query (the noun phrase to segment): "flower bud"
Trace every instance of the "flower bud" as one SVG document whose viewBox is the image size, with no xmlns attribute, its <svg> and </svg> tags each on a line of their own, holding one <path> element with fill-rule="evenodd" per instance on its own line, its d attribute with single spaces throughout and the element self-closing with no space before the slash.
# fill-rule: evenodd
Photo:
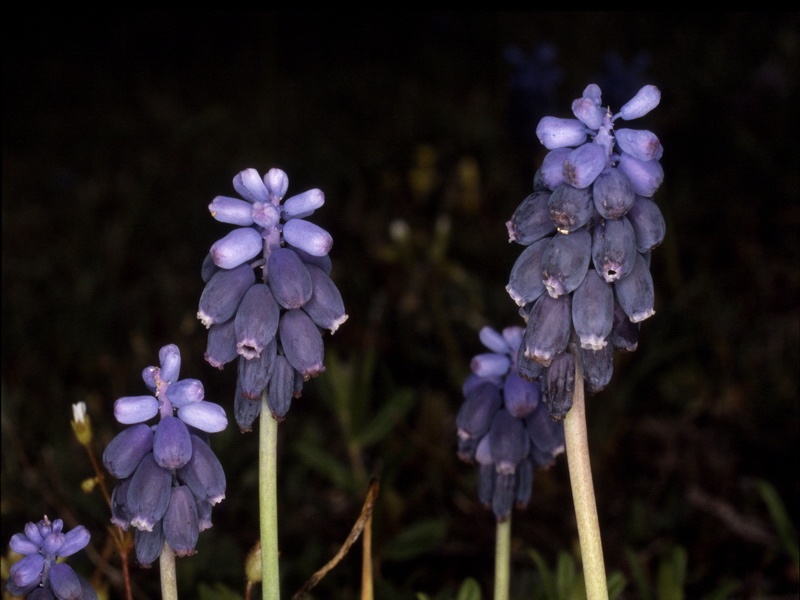
<svg viewBox="0 0 800 600">
<path fill-rule="evenodd" d="M 539 403 L 540 395 L 540 384 L 537 382 L 531 382 L 526 380 L 512 372 L 505 379 L 503 393 L 506 408 L 511 415 L 518 418 L 526 416 L 535 410 Z"/>
<path fill-rule="evenodd" d="M 660 186 L 664 178 L 664 171 L 660 164 L 657 160 L 642 161 L 627 153 L 623 152 L 620 157 L 618 164 L 618 168 L 626 174 L 630 180 L 635 194 L 646 197 L 652 197 Z"/>
<path fill-rule="evenodd" d="M 279 323 L 280 309 L 269 286 L 261 282 L 252 286 L 244 296 L 236 313 L 235 320 L 236 348 L 238 353 L 247 359 L 257 358 L 275 337 Z"/>
<path fill-rule="evenodd" d="M 657 106 L 660 101 L 660 91 L 655 85 L 646 85 L 639 90 L 635 96 L 620 109 L 618 116 L 625 120 L 632 120 L 644 116 Z"/>
<path fill-rule="evenodd" d="M 279 329 L 281 343 L 285 356 L 294 368 L 302 374 L 304 380 L 315 377 L 326 369 L 323 364 L 324 352 L 324 345 L 318 328 L 306 313 L 298 309 L 293 309 L 284 313 L 280 320 Z"/>
<path fill-rule="evenodd" d="M 104 466 L 113 476 L 119 479 L 124 479 L 131 476 L 141 461 L 153 448 L 153 433 L 151 427 L 143 423 L 139 423 L 125 429 L 112 439 L 105 449 L 102 458 Z"/>
<path fill-rule="evenodd" d="M 227 419 L 224 409 L 218 404 L 205 401 L 201 401 L 180 407 L 177 414 L 181 421 L 188 425 L 205 432 L 210 433 L 216 433 L 224 430 L 227 426 Z"/>
<path fill-rule="evenodd" d="M 339 326 L 347 320 L 348 316 L 345 312 L 344 304 L 340 293 L 337 287 L 330 277 L 321 269 L 311 264 L 305 264 L 312 282 L 312 295 L 303 306 L 303 310 L 309 315 L 316 325 L 333 333 L 337 330 Z"/>
<path fill-rule="evenodd" d="M 184 486 L 177 486 L 172 488 L 171 496 L 167 510 L 164 515 L 162 528 L 166 541 L 178 557 L 190 556 L 196 553 L 195 547 L 199 536 L 198 516 L 195 499 L 188 487 Z"/>
<path fill-rule="evenodd" d="M 174 416 L 168 416 L 162 418 L 156 428 L 153 439 L 153 450 L 155 461 L 160 467 L 169 470 L 180 468 L 188 462 L 192 453 L 192 449 L 190 435 L 185 423 L 182 419 Z"/>
<path fill-rule="evenodd" d="M 64 563 L 57 563 L 50 568 L 49 577 L 50 586 L 55 596 L 60 599 L 73 599 L 77 600 L 82 598 L 82 587 L 78 576 L 70 566 Z"/>
<path fill-rule="evenodd" d="M 199 499 L 208 502 L 213 505 L 218 503 L 225 497 L 226 479 L 221 463 L 209 446 L 202 441 L 198 436 L 192 435 L 192 457 L 187 464 L 178 470 L 177 475 L 179 480 Z"/>
<path fill-rule="evenodd" d="M 284 224 L 283 229 L 283 236 L 287 243 L 303 250 L 314 256 L 320 256 L 327 255 L 332 247 L 333 241 L 329 233 L 320 227 L 302 219 L 291 219 Z"/>
<path fill-rule="evenodd" d="M 270 254 L 268 262 L 269 286 L 278 304 L 287 309 L 301 308 L 310 298 L 313 290 L 311 278 L 306 267 L 297 254 L 291 248 L 278 248 Z"/>
<path fill-rule="evenodd" d="M 252 227 L 241 227 L 233 230 L 212 245 L 210 250 L 214 263 L 222 269 L 233 269 L 256 256 L 262 250 L 263 240 L 260 233 Z"/>
<path fill-rule="evenodd" d="M 276 168 L 272 168 L 264 175 L 263 180 L 269 193 L 271 199 L 275 200 L 279 200 L 283 198 L 288 188 L 288 176 L 283 170 Z"/>
<path fill-rule="evenodd" d="M 143 396 L 127 397 L 122 397 L 115 401 L 114 408 L 115 419 L 122 424 L 128 424 L 141 423 L 154 417 L 158 412 L 159 404 L 155 397 L 144 395 Z"/>
<path fill-rule="evenodd" d="M 269 192 L 264 182 L 259 175 L 256 169 L 249 168 L 242 171 L 235 176 L 233 180 L 234 189 L 244 198 L 252 203 L 259 202 L 265 203 L 270 201 Z"/>
<path fill-rule="evenodd" d="M 252 268 L 245 264 L 230 270 L 226 269 L 218 272 L 209 280 L 202 293 L 199 303 L 198 319 L 208 328 L 213 324 L 226 322 L 234 317 L 244 295 L 255 282 L 255 276 Z"/>
<path fill-rule="evenodd" d="M 254 223 L 253 214 L 253 204 L 240 199 L 221 196 L 216 196 L 208 207 L 212 217 L 220 222 L 241 226 L 249 226 Z"/>
<path fill-rule="evenodd" d="M 589 142 L 578 147 L 567 156 L 563 164 L 564 181 L 575 188 L 582 189 L 591 185 L 608 163 L 608 157 L 605 149 L 599 144 Z"/>
<path fill-rule="evenodd" d="M 615 131 L 616 140 L 621 150 L 626 153 L 641 161 L 659 160 L 663 154 L 663 148 L 655 134 L 647 130 L 621 129 Z"/>
<path fill-rule="evenodd" d="M 298 194 L 287 199 L 283 202 L 282 207 L 285 218 L 289 219 L 294 218 L 300 218 L 311 215 L 314 211 L 322 206 L 325 200 L 324 193 L 318 189 L 312 189 L 305 192 Z"/>
<path fill-rule="evenodd" d="M 166 395 L 173 407 L 177 408 L 203 400 L 204 396 L 204 386 L 198 379 L 188 378 L 172 383 L 169 387 Z"/>
<path fill-rule="evenodd" d="M 583 123 L 575 119 L 568 119 L 553 117 L 544 117 L 539 122 L 536 129 L 536 135 L 540 142 L 549 150 L 566 147 L 575 147 L 585 142 L 587 136 L 586 129 Z"/>
</svg>

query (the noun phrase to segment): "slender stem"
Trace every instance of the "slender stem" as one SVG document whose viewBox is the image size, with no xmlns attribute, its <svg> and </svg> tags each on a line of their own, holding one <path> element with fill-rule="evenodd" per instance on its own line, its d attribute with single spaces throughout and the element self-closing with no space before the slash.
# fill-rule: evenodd
<svg viewBox="0 0 800 600">
<path fill-rule="evenodd" d="M 503 521 L 497 521 L 496 536 L 495 568 L 494 591 L 494 600 L 508 600 L 509 596 L 510 574 L 510 548 L 511 514 Z"/>
<path fill-rule="evenodd" d="M 361 600 L 373 600 L 374 596 L 373 585 L 373 572 L 371 543 L 372 537 L 371 533 L 372 529 L 372 514 L 366 520 L 362 534 L 362 573 L 361 596 Z"/>
<path fill-rule="evenodd" d="M 267 391 L 264 390 L 261 400 L 259 431 L 259 500 L 262 567 L 262 596 L 264 600 L 279 600 L 280 596 L 277 508 L 277 445 L 278 423 L 272 416 L 267 401 Z"/>
<path fill-rule="evenodd" d="M 592 478 L 586 423 L 583 374 L 576 356 L 575 386 L 572 406 L 564 421 L 568 464 L 579 536 L 587 596 L 587 600 L 608 600 L 608 595 L 603 553 Z"/>
<path fill-rule="evenodd" d="M 160 566 L 161 586 L 162 600 L 178 600 L 175 560 L 175 556 L 173 551 L 169 545 L 165 541 L 161 552 L 159 562 Z"/>
</svg>

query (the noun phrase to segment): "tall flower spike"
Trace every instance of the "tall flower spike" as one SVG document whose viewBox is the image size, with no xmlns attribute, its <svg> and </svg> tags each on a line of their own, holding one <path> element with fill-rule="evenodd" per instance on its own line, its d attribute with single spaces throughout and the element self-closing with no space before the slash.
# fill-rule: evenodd
<svg viewBox="0 0 800 600">
<path fill-rule="evenodd" d="M 90 534 L 84 526 L 78 526 L 68 532 L 63 532 L 63 523 L 60 518 L 51 522 L 46 515 L 42 521 L 25 524 L 24 533 L 13 534 L 9 545 L 13 551 L 24 556 L 11 566 L 6 588 L 11 594 L 19 596 L 30 593 L 29 598 L 55 598 L 59 600 L 97 600 L 97 595 L 86 580 L 75 572 L 69 565 L 58 560 L 72 555 L 86 547 L 90 540 Z"/>
<path fill-rule="evenodd" d="M 233 186 L 243 199 L 217 196 L 208 207 L 215 220 L 239 226 L 213 245 L 202 271 L 206 286 L 201 297 L 198 318 L 210 329 L 206 359 L 213 366 L 220 368 L 237 358 L 239 376 L 235 406 L 236 419 L 242 431 L 248 431 L 258 412 L 252 403 L 268 388 L 278 395 L 270 405 L 274 419 L 283 420 L 293 397 L 298 397 L 303 389 L 295 382 L 306 380 L 324 371 L 322 329 L 334 333 L 347 318 L 341 295 L 330 277 L 331 264 L 328 255 L 334 241 L 327 231 L 307 220 L 326 201 L 322 190 L 312 189 L 284 199 L 289 183 L 286 173 L 274 167 L 261 178 L 255 169 L 246 169 L 234 177 Z"/>
<path fill-rule="evenodd" d="M 506 521 L 513 506 L 524 507 L 530 498 L 534 466 L 549 466 L 564 449 L 563 424 L 548 419 L 546 406 L 540 401 L 541 393 L 540 384 L 522 379 L 517 368 L 518 354 L 522 344 L 524 331 L 521 327 L 508 327 L 501 333 L 485 326 L 479 333 L 480 341 L 491 351 L 475 356 L 471 362 L 472 373 L 462 386 L 465 399 L 456 418 L 459 457 L 465 462 L 479 462 L 479 500 L 493 510 L 498 521 Z"/>
<path fill-rule="evenodd" d="M 664 218 L 652 197 L 663 181 L 664 173 L 659 161 L 664 151 L 657 136 L 650 131 L 614 127 L 616 120 L 628 121 L 647 115 L 660 102 L 660 92 L 654 85 L 645 86 L 614 115 L 603 107 L 600 87 L 591 83 L 571 106 L 576 119 L 543 117 L 536 131 L 543 145 L 550 150 L 534 178 L 534 191 L 518 207 L 507 224 L 509 240 L 527 246 L 513 266 L 507 290 L 527 323 L 522 348 L 516 364 L 523 376 L 541 384 L 542 398 L 552 418 L 562 419 L 570 407 L 575 365 L 572 350 L 581 367 L 587 388 L 592 394 L 606 387 L 613 372 L 613 349 L 634 350 L 638 342 L 638 323 L 654 315 L 655 296 L 649 268 L 649 253 L 663 241 L 665 232 Z"/>
<path fill-rule="evenodd" d="M 112 494 L 112 523 L 126 530 L 131 526 L 136 527 L 135 548 L 138 562 L 147 567 L 159 557 L 164 541 L 168 543 L 178 557 L 194 554 L 199 531 L 210 526 L 210 506 L 224 499 L 226 483 L 222 466 L 208 444 L 200 439 L 198 432 L 212 433 L 222 431 L 227 425 L 227 418 L 221 406 L 205 400 L 202 382 L 195 379 L 178 380 L 182 358 L 176 345 L 167 345 L 159 351 L 160 366 L 150 366 L 143 370 L 143 380 L 154 396 L 121 397 L 115 404 L 115 415 L 120 423 L 132 425 L 113 438 L 104 451 L 103 462 L 110 473 L 120 480 Z M 160 421 L 152 426 L 145 423 L 157 415 Z"/>
</svg>

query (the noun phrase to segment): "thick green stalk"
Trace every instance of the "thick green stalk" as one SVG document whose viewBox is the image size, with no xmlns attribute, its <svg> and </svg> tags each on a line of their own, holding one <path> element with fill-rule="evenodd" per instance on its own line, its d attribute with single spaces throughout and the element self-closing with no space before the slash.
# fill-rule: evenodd
<svg viewBox="0 0 800 600">
<path fill-rule="evenodd" d="M 510 578 L 510 548 L 511 514 L 503 521 L 497 521 L 496 534 L 495 569 L 494 588 L 494 600 L 508 600 L 509 596 Z"/>
<path fill-rule="evenodd" d="M 259 429 L 259 501 L 262 568 L 262 594 L 264 600 L 280 600 L 280 586 L 278 556 L 277 481 L 277 446 L 278 422 L 272 417 L 267 400 L 267 390 L 262 393 Z"/>
<path fill-rule="evenodd" d="M 178 600 L 175 560 L 175 556 L 173 551 L 169 545 L 165 541 L 161 552 L 159 560 L 161 583 L 161 588 L 162 600 Z"/>
<path fill-rule="evenodd" d="M 587 600 L 608 600 L 608 594 L 603 553 L 592 478 L 585 413 L 584 381 L 582 371 L 576 356 L 575 386 L 572 406 L 565 418 L 565 431 L 567 456 L 582 557 L 587 596 Z"/>
</svg>

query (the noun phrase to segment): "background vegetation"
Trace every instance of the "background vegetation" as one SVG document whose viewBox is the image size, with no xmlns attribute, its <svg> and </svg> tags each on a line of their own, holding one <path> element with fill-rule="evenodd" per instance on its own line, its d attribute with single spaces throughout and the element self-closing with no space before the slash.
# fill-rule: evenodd
<svg viewBox="0 0 800 600">
<path fill-rule="evenodd" d="M 308 386 L 280 428 L 281 542 L 284 588 L 290 593 L 332 556 L 357 516 L 370 475 L 379 475 L 382 487 L 374 527 L 378 598 L 411 598 L 416 591 L 447 599 L 468 575 L 490 590 L 494 519 L 476 500 L 476 470 L 456 459 L 454 421 L 470 356 L 482 351 L 476 333 L 483 324 L 499 328 L 522 323 L 503 287 L 520 247 L 508 244 L 504 223 L 527 193 L 542 152 L 528 129 L 546 114 L 569 116 L 570 103 L 592 81 L 616 109 L 646 82 L 662 88 L 662 105 L 637 125 L 657 132 L 664 146 L 665 183 L 656 198 L 668 222 L 668 239 L 653 255 L 657 314 L 644 323 L 638 352 L 618 357 L 611 386 L 589 400 L 588 415 L 607 568 L 629 581 L 620 598 L 791 598 L 797 595 L 798 452 L 799 276 L 798 84 L 800 41 L 797 13 L 397 13 L 139 12 L 82 16 L 49 12 L 4 18 L 2 245 L 2 543 L 43 514 L 86 525 L 94 534 L 88 554 L 74 565 L 88 577 L 102 562 L 108 513 L 99 494 L 79 490 L 92 469 L 70 431 L 71 403 L 85 401 L 95 425 L 98 453 L 118 430 L 111 404 L 119 396 L 142 393 L 141 371 L 167 342 L 181 346 L 184 375 L 202 379 L 209 397 L 232 410 L 235 370 L 215 371 L 202 360 L 207 334 L 195 317 L 203 256 L 227 228 L 209 218 L 206 206 L 215 195 L 232 195 L 231 178 L 244 167 L 285 169 L 292 193 L 319 186 L 328 200 L 314 219 L 334 234 L 334 274 L 351 318 L 326 344 L 328 372 Z M 196 555 L 177 564 L 186 599 L 221 584 L 241 594 L 243 557 L 257 539 L 256 438 L 231 428 L 214 441 L 228 476 L 228 493 Z M 549 589 L 546 570 L 567 569 L 577 541 L 565 461 L 537 475 L 530 507 L 514 513 L 512 581 L 517 598 L 538 598 Z M 317 598 L 356 598 L 360 563 L 356 550 L 316 590 Z M 529 56 L 544 42 L 558 50 L 550 70 L 535 61 L 509 62 L 509 48 Z M 155 596 L 156 573 L 134 569 L 138 597 Z M 115 587 L 117 560 L 100 575 Z"/>
</svg>

